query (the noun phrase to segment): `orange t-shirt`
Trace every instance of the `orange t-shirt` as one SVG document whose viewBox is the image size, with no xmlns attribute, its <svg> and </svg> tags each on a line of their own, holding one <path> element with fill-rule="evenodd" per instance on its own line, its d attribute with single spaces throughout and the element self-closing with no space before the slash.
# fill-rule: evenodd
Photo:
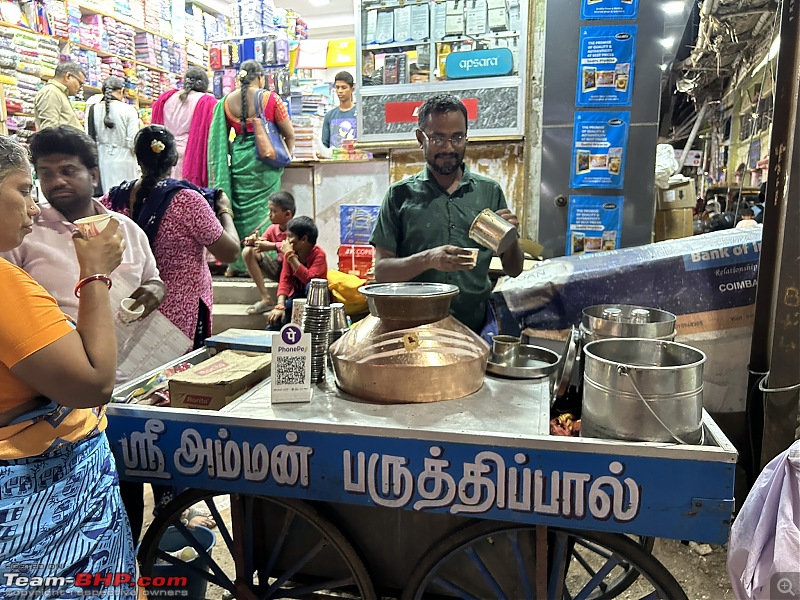
<svg viewBox="0 0 800 600">
<path fill-rule="evenodd" d="M 17 363 L 71 332 L 73 329 L 53 298 L 23 270 L 0 258 L 0 368 L 0 412 L 5 412 L 40 395 L 36 391 L 14 375 L 10 370 Z M 56 411 L 42 419 L 33 419 L 0 428 L 0 460 L 7 460 L 38 455 L 65 441 L 70 442 L 82 439 L 95 432 L 105 430 L 105 417 L 101 409 L 75 409 L 59 406 Z"/>
</svg>

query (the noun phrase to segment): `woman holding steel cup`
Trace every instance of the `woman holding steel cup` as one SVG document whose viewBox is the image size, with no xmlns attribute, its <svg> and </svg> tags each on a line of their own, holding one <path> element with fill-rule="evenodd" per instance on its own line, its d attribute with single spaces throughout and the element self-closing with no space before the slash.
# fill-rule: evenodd
<svg viewBox="0 0 800 600">
<path fill-rule="evenodd" d="M 105 434 L 106 420 L 103 407 L 110 399 L 116 376 L 116 341 L 109 297 L 110 275 L 120 263 L 125 242 L 114 218 L 100 234 L 88 240 L 76 233 L 74 245 L 81 272 L 74 291 L 79 298 L 78 323 L 73 325 L 51 296 L 21 269 L 0 258 L 0 424 L 0 510 L 4 525 L 0 543 L 0 598 L 29 593 L 41 597 L 65 597 L 84 593 L 67 579 L 80 573 L 127 574 L 135 581 L 135 558 L 128 520 L 120 499 L 117 474 Z M 13 250 L 29 234 L 40 211 L 31 197 L 32 182 L 26 149 L 0 135 L 0 251 Z M 99 587 L 115 597 L 135 598 L 134 587 L 111 591 L 111 577 Z M 27 578 L 40 577 L 49 582 L 39 590 L 31 587 L 30 579 L 17 579 L 16 575 Z"/>
</svg>

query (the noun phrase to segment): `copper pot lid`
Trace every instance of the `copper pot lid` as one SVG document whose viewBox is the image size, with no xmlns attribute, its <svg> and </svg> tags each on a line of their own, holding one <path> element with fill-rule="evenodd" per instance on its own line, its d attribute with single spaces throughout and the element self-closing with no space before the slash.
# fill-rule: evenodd
<svg viewBox="0 0 800 600">
<path fill-rule="evenodd" d="M 365 297 L 418 298 L 444 296 L 454 296 L 458 294 L 459 290 L 457 286 L 451 284 L 422 282 L 398 282 L 396 283 L 385 283 L 369 284 L 358 289 Z"/>
<path fill-rule="evenodd" d="M 568 333 L 564 351 L 562 354 L 561 361 L 555 373 L 552 394 L 552 402 L 565 397 L 569 389 L 570 384 L 575 366 L 580 338 L 580 333 L 578 329 L 573 326 Z"/>
</svg>

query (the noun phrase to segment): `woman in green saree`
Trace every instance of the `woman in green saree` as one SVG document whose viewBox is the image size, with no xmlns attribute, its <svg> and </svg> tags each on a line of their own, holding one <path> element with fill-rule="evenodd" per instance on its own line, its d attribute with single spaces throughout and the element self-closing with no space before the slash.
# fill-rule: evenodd
<svg viewBox="0 0 800 600">
<path fill-rule="evenodd" d="M 240 88 L 227 95 L 216 105 L 209 135 L 209 187 L 222 188 L 231 200 L 236 230 L 242 240 L 253 233 L 261 225 L 258 232 L 259 237 L 270 224 L 268 218 L 268 197 L 279 190 L 283 169 L 277 169 L 260 162 L 256 156 L 252 122 L 256 114 L 254 98 L 257 91 L 264 88 L 266 80 L 263 68 L 256 60 L 248 60 L 242 63 L 238 77 Z M 271 103 L 275 110 L 267 113 L 271 93 L 263 95 L 265 117 L 273 121 L 282 135 L 291 155 L 294 147 L 294 131 L 284 102 L 278 97 Z M 228 267 L 227 275 L 231 276 L 238 273 L 248 274 L 241 257 Z M 235 138 L 230 142 L 231 127 L 235 133 Z"/>
</svg>

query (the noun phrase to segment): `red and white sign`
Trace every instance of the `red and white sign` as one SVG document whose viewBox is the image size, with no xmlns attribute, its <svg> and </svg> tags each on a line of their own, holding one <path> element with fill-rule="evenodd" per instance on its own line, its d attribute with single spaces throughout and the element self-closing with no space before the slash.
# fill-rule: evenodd
<svg viewBox="0 0 800 600">
<path fill-rule="evenodd" d="M 418 120 L 418 113 L 423 101 L 407 101 L 403 102 L 387 102 L 385 105 L 385 124 L 398 123 L 416 123 Z M 468 121 L 476 121 L 478 118 L 478 98 L 466 98 L 461 100 L 467 108 Z"/>
</svg>

